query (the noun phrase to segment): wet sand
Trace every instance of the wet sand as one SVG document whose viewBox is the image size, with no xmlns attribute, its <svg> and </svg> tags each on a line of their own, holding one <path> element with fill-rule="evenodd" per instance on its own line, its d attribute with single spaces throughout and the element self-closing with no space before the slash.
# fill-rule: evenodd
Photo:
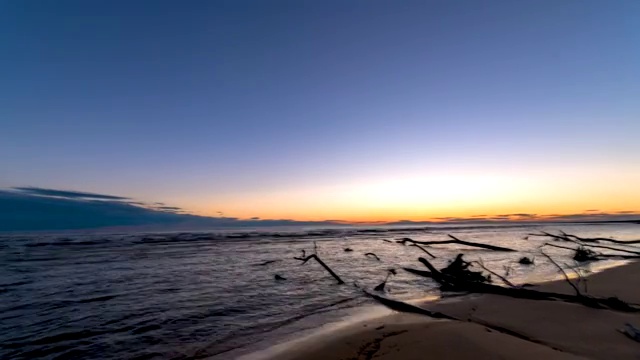
<svg viewBox="0 0 640 360">
<path fill-rule="evenodd" d="M 618 331 L 628 322 L 640 328 L 640 313 L 627 313 L 589 308 L 581 305 L 554 301 L 536 301 L 493 295 L 475 295 L 458 300 L 421 304 L 426 308 L 443 312 L 468 321 L 435 320 L 424 316 L 398 313 L 350 325 L 342 329 L 298 341 L 270 358 L 274 359 L 293 360 L 350 359 L 564 359 L 640 359 L 640 343 L 630 339 Z M 640 303 L 640 262 L 635 262 L 623 266 L 609 269 L 587 277 L 587 293 L 594 296 L 607 297 L 615 296 L 629 303 Z M 563 280 L 536 286 L 541 290 L 568 293 L 573 293 L 573 289 Z M 527 340 L 514 336 L 512 331 L 524 336 Z"/>
</svg>

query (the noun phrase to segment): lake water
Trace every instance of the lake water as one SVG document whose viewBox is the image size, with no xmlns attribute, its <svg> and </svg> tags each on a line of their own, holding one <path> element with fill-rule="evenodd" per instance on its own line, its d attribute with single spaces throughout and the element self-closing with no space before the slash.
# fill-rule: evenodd
<svg viewBox="0 0 640 360">
<path fill-rule="evenodd" d="M 385 227 L 375 228 L 238 230 L 189 233 L 11 235 L 0 235 L 0 358 L 23 359 L 43 358 L 112 359 L 175 359 L 198 358 L 231 359 L 307 333 L 325 324 L 338 322 L 358 312 L 376 307 L 351 284 L 356 281 L 362 287 L 372 288 L 383 280 L 389 267 L 399 270 L 387 283 L 387 296 L 400 299 L 418 299 L 437 294 L 433 281 L 402 271 L 402 267 L 423 268 L 416 258 L 424 255 L 418 248 L 384 241 L 407 237 L 419 240 L 446 240 L 449 233 L 463 239 L 513 248 L 519 253 L 494 252 L 451 245 L 434 246 L 429 249 L 439 258 L 432 262 L 441 267 L 462 250 L 468 260 L 482 259 L 486 267 L 503 274 L 508 267 L 512 282 L 535 282 L 557 277 L 557 269 L 538 256 L 534 267 L 516 264 L 519 256 L 535 257 L 545 240 L 536 238 L 524 239 L 528 233 L 559 230 L 586 237 L 640 238 L 640 224 L 531 224 L 527 225 L 461 226 L 443 225 L 418 228 Z M 293 258 L 305 250 L 312 253 L 315 240 L 319 255 L 347 284 L 339 285 L 314 261 L 303 265 Z M 573 264 L 570 251 L 545 247 L 545 251 L 564 264 Z M 587 271 L 620 263 L 611 260 L 584 265 Z M 381 261 L 365 255 L 374 252 Z M 276 273 L 287 280 L 274 280 Z"/>
</svg>

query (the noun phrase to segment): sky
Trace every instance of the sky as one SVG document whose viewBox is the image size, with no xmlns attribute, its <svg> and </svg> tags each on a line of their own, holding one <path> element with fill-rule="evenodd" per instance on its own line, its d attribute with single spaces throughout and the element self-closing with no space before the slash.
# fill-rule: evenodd
<svg viewBox="0 0 640 360">
<path fill-rule="evenodd" d="M 143 202 L 161 202 L 195 215 L 270 219 L 372 221 L 418 220 L 518 213 L 545 215 L 572 214 L 592 210 L 611 213 L 640 210 L 640 21 L 640 2 L 634 0 L 446 1 L 47 1 L 0 1 L 0 188 L 31 187 L 113 195 Z"/>
</svg>

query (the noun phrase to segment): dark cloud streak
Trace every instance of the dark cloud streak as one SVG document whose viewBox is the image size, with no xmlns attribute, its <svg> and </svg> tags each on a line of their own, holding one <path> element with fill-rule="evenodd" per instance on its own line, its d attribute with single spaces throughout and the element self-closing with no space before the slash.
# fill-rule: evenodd
<svg viewBox="0 0 640 360">
<path fill-rule="evenodd" d="M 32 187 L 14 187 L 13 189 L 25 194 L 45 196 L 58 197 L 72 199 L 87 199 L 110 200 L 131 200 L 127 197 L 116 196 L 103 194 L 98 194 L 85 192 L 62 190 L 48 189 L 44 188 Z"/>
</svg>

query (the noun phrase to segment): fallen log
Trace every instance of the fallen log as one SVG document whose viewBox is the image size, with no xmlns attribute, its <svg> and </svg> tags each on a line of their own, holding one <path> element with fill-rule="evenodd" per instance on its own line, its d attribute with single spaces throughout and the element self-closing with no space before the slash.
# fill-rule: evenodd
<svg viewBox="0 0 640 360">
<path fill-rule="evenodd" d="M 374 294 L 362 289 L 363 293 L 383 305 L 392 310 L 402 312 L 419 314 L 428 316 L 433 318 L 440 319 L 458 320 L 457 318 L 444 314 L 444 313 L 432 311 L 422 308 L 400 301 L 394 300 L 387 298 Z"/>
<path fill-rule="evenodd" d="M 408 238 L 402 238 L 396 242 L 404 244 L 408 242 L 415 244 L 424 245 L 435 245 L 456 244 L 468 246 L 481 248 L 494 251 L 515 252 L 516 250 L 504 247 L 492 245 L 481 243 L 472 242 L 461 240 L 451 235 L 447 235 L 453 240 L 427 241 L 419 241 Z"/>
<path fill-rule="evenodd" d="M 391 299 L 373 294 L 363 290 L 364 294 L 375 300 L 382 305 L 392 310 L 400 312 L 411 313 L 427 316 L 435 319 L 439 319 L 473 323 L 478 324 L 490 329 L 519 338 L 523 340 L 551 347 L 552 348 L 558 350 L 554 347 L 532 338 L 526 335 L 504 327 L 492 324 L 484 320 L 474 318 L 470 316 L 466 319 L 459 318 L 440 312 L 433 311 L 400 301 Z"/>
<path fill-rule="evenodd" d="M 472 293 L 483 293 L 534 300 L 565 301 L 563 302 L 576 303 L 593 308 L 614 310 L 624 312 L 640 312 L 640 307 L 626 303 L 614 297 L 606 298 L 600 298 L 583 295 L 580 296 L 534 290 L 522 287 L 513 288 L 494 285 L 483 282 L 470 281 L 445 274 L 438 270 L 427 260 L 419 257 L 419 261 L 425 265 L 431 272 L 431 278 L 438 282 L 443 290 L 447 290 L 464 291 Z"/>
</svg>

